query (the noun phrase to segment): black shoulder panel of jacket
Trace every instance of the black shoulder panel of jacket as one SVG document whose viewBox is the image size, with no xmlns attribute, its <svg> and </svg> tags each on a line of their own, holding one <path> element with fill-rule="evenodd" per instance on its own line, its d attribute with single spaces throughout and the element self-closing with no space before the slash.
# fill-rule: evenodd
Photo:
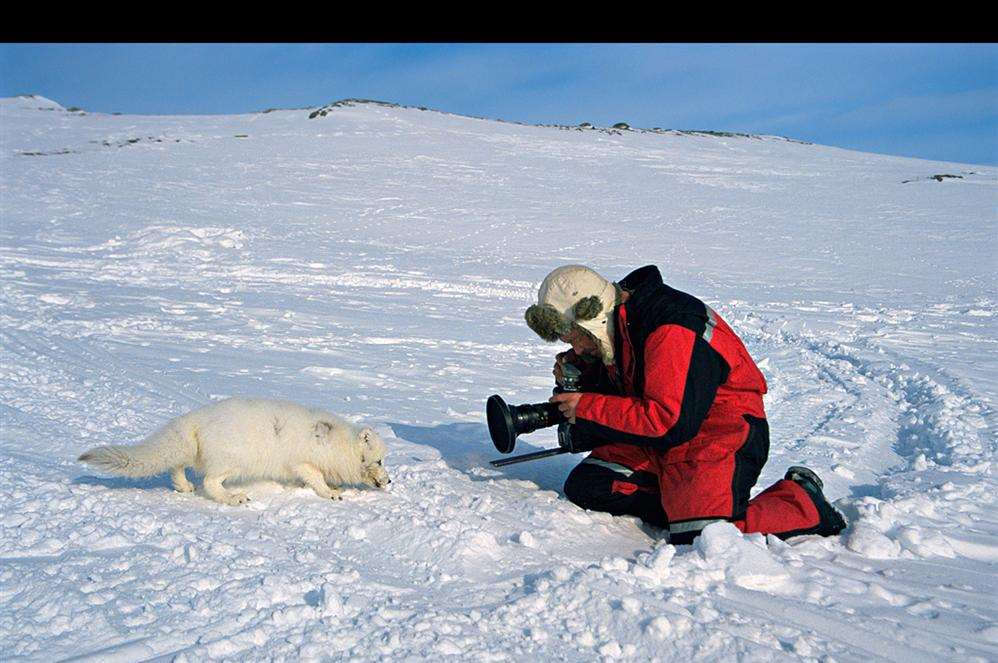
<svg viewBox="0 0 998 663">
<path fill-rule="evenodd" d="M 633 292 L 644 287 L 653 287 L 662 285 L 663 281 L 660 271 L 655 265 L 647 265 L 633 271 L 617 283 L 622 289 Z"/>
<path fill-rule="evenodd" d="M 687 374 L 682 403 L 677 421 L 664 437 L 660 445 L 664 448 L 670 448 L 688 441 L 696 436 L 712 405 L 718 389 L 727 379 L 730 369 L 726 361 L 703 337 L 698 335 L 695 340 L 691 359 Z"/>
<path fill-rule="evenodd" d="M 637 346 L 639 338 L 642 341 L 656 329 L 664 324 L 677 324 L 687 328 L 699 336 L 704 332 L 708 319 L 706 305 L 696 297 L 673 288 L 663 283 L 660 272 L 656 266 L 648 265 L 634 271 L 619 282 L 620 286 L 632 294 L 626 305 L 629 323 L 633 323 L 636 329 L 630 332 L 632 340 Z"/>
</svg>

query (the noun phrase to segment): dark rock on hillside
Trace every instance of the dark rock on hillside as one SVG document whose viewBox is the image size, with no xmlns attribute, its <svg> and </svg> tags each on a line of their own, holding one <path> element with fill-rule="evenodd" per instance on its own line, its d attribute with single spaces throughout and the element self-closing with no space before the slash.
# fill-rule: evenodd
<svg viewBox="0 0 998 663">
<path fill-rule="evenodd" d="M 346 107 L 351 107 L 361 105 L 371 105 L 389 108 L 409 108 L 424 111 L 429 110 L 425 107 L 406 106 L 399 104 L 375 100 L 349 98 L 337 101 L 327 105 L 314 111 L 309 115 L 309 119 L 313 119 L 317 117 L 324 117 L 335 108 Z"/>
<path fill-rule="evenodd" d="M 921 180 L 933 180 L 938 182 L 942 182 L 946 179 L 964 179 L 964 175 L 942 174 L 937 174 L 924 178 L 919 178 L 901 181 L 904 183 L 908 183 Z M 975 174 L 973 171 L 966 173 L 967 174 Z"/>
<path fill-rule="evenodd" d="M 50 156 L 54 155 L 77 154 L 79 153 L 79 151 L 67 149 L 60 150 L 49 152 L 30 151 L 24 152 L 24 151 L 15 153 L 19 156 Z"/>
<path fill-rule="evenodd" d="M 583 122 L 578 125 L 538 124 L 472 116 L 462 116 L 477 119 L 495 121 L 522 126 L 533 126 L 580 131 L 597 131 L 610 135 L 623 135 L 623 131 L 667 135 L 687 135 L 734 138 L 748 138 L 756 140 L 779 140 L 803 144 L 811 144 L 807 142 L 779 136 L 765 136 L 735 132 L 704 130 L 675 130 L 658 127 L 651 129 L 633 128 L 626 122 L 615 123 L 611 128 L 598 127 L 589 122 Z M 313 110 L 309 115 L 309 119 L 325 117 L 336 108 L 370 105 L 388 108 L 397 108 L 436 112 L 450 115 L 454 114 L 421 106 L 410 106 L 389 102 L 367 99 L 350 98 L 337 101 Z M 271 112 L 276 109 L 269 109 L 262 112 Z"/>
</svg>

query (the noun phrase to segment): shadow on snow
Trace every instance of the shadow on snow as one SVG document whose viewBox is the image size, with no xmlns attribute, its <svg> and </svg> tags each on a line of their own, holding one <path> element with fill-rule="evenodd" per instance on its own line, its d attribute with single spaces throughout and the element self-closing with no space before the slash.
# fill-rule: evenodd
<svg viewBox="0 0 998 663">
<path fill-rule="evenodd" d="M 431 426 L 419 426 L 395 423 L 389 425 L 399 438 L 418 444 L 429 446 L 438 450 L 442 459 L 451 467 L 468 475 L 473 480 L 479 481 L 499 478 L 472 470 L 486 470 L 500 473 L 502 478 L 531 481 L 544 490 L 551 490 L 563 495 L 563 484 L 570 470 L 582 460 L 582 456 L 567 454 L 496 468 L 488 464 L 490 460 L 506 457 L 495 449 L 489 436 L 487 425 L 474 423 L 454 423 Z M 541 451 L 543 447 L 532 445 L 523 438 L 519 438 L 513 455 Z"/>
</svg>

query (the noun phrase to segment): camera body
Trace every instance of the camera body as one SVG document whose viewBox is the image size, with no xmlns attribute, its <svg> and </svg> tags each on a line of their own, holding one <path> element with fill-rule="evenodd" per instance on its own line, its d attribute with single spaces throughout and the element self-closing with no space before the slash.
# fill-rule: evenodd
<svg viewBox="0 0 998 663">
<path fill-rule="evenodd" d="M 578 367 L 573 364 L 565 363 L 562 367 L 563 381 L 561 385 L 556 385 L 553 390 L 553 393 L 573 393 L 581 391 L 582 372 Z"/>
</svg>

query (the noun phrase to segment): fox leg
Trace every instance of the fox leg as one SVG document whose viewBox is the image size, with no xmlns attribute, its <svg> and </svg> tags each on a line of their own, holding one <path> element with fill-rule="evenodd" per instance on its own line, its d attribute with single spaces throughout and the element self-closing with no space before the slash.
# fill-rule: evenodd
<svg viewBox="0 0 998 663">
<path fill-rule="evenodd" d="M 195 488 L 193 484 L 186 478 L 184 465 L 182 465 L 171 468 L 170 473 L 172 484 L 175 491 L 183 493 L 193 492 Z"/>
<path fill-rule="evenodd" d="M 235 506 L 243 504 L 249 501 L 249 497 L 244 493 L 233 493 L 228 491 L 223 485 L 223 481 L 229 477 L 229 473 L 221 474 L 207 475 L 204 479 L 204 488 L 207 495 L 212 499 L 221 503 Z"/>
<path fill-rule="evenodd" d="M 292 468 L 296 476 L 300 479 L 319 496 L 328 499 L 340 499 L 343 491 L 338 488 L 332 488 L 326 484 L 325 480 L 321 472 L 313 465 L 306 463 L 301 463 Z"/>
</svg>

